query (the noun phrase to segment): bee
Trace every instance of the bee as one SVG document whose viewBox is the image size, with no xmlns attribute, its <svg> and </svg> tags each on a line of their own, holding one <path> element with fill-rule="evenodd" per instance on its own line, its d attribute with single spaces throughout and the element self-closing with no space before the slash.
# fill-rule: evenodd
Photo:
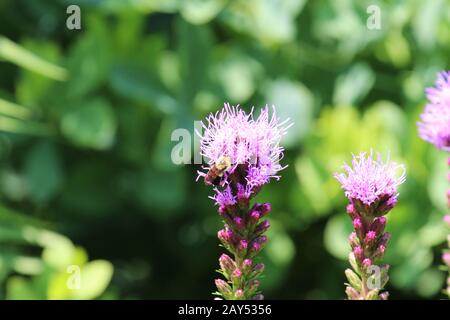
<svg viewBox="0 0 450 320">
<path fill-rule="evenodd" d="M 209 169 L 204 179 L 206 184 L 214 185 L 218 186 L 223 175 L 231 166 L 232 165 L 231 161 L 231 157 L 227 156 L 221 156 Z"/>
</svg>

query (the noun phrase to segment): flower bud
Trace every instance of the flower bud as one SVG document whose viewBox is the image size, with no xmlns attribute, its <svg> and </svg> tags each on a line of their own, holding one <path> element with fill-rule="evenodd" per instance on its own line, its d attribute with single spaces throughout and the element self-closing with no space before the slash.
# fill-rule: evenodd
<svg viewBox="0 0 450 320">
<path fill-rule="evenodd" d="M 218 290 L 225 298 L 230 295 L 231 295 L 231 288 L 228 283 L 221 279 L 216 279 L 215 282 L 215 284 Z"/>
<path fill-rule="evenodd" d="M 263 216 L 264 216 L 268 214 L 269 212 L 270 214 L 271 208 L 271 204 L 269 203 L 265 203 L 263 204 L 262 204 L 259 211 L 260 211 L 262 217 Z"/>
<path fill-rule="evenodd" d="M 380 294 L 379 293 L 379 298 L 382 300 L 388 300 L 389 296 L 389 293 L 386 291 L 384 292 Z"/>
<path fill-rule="evenodd" d="M 236 268 L 236 265 L 234 261 L 228 255 L 224 254 L 222 254 L 219 259 L 219 262 L 221 269 L 224 273 L 225 277 L 228 279 Z"/>
<path fill-rule="evenodd" d="M 240 217 L 234 217 L 233 220 L 233 222 L 237 229 L 242 229 L 244 226 L 244 220 Z"/>
<path fill-rule="evenodd" d="M 243 299 L 244 297 L 244 291 L 241 289 L 237 289 L 239 290 L 236 290 L 235 294 L 235 298 L 238 299 Z"/>
<path fill-rule="evenodd" d="M 356 210 L 354 205 L 351 203 L 349 203 L 346 208 L 346 210 L 352 220 L 358 217 L 358 214 Z"/>
<path fill-rule="evenodd" d="M 379 290 L 380 289 L 373 289 L 369 291 L 365 298 L 365 300 L 379 300 L 379 294 L 378 296 Z"/>
<path fill-rule="evenodd" d="M 354 255 L 357 261 L 362 261 L 363 259 L 363 254 L 364 254 L 363 250 L 361 246 L 358 246 L 353 249 L 353 251 Z"/>
<path fill-rule="evenodd" d="M 232 276 L 234 278 L 239 279 L 242 275 L 242 273 L 240 269 L 238 268 L 237 268 L 233 271 Z"/>
<path fill-rule="evenodd" d="M 348 239 L 350 244 L 352 248 L 356 248 L 355 247 L 360 245 L 359 242 L 359 240 L 355 232 L 352 232 L 349 236 L 349 238 Z"/>
<path fill-rule="evenodd" d="M 373 223 L 371 225 L 370 229 L 374 231 L 378 235 L 383 233 L 385 228 L 386 222 L 386 217 L 382 216 L 374 219 Z"/>
<path fill-rule="evenodd" d="M 383 197 L 375 213 L 377 216 L 381 216 L 386 214 L 397 204 L 398 200 L 396 196 L 394 195 L 390 196 L 387 196 Z"/>
<path fill-rule="evenodd" d="M 250 214 L 250 221 L 254 224 L 256 224 L 259 220 L 261 216 L 259 212 L 260 211 L 252 211 Z"/>
<path fill-rule="evenodd" d="M 229 229 L 222 229 L 218 231 L 218 238 L 222 241 L 223 241 L 227 242 L 232 240 L 233 236 L 233 232 Z"/>
<path fill-rule="evenodd" d="M 261 236 L 260 236 L 253 241 L 251 247 L 251 253 L 253 254 L 257 254 L 261 249 L 263 245 L 265 245 L 268 239 L 267 236 L 263 235 Z"/>
<path fill-rule="evenodd" d="M 242 240 L 240 240 L 238 247 L 239 250 L 242 251 L 246 250 L 248 246 L 248 241 L 244 239 Z"/>
<path fill-rule="evenodd" d="M 443 221 L 444 219 L 444 221 L 448 226 L 450 229 L 450 215 L 445 215 Z"/>
<path fill-rule="evenodd" d="M 227 213 L 227 210 L 226 206 L 222 205 L 218 208 L 218 213 L 222 216 Z"/>
<path fill-rule="evenodd" d="M 361 214 L 371 214 L 371 207 L 368 206 L 364 204 L 361 200 L 354 198 L 350 199 L 350 200 L 353 205 L 354 209 L 352 210 L 356 213 Z M 354 215 L 356 216 L 351 218 L 354 218 L 358 216 L 356 215 Z"/>
<path fill-rule="evenodd" d="M 218 238 L 227 249 L 231 247 L 233 242 L 234 236 L 233 232 L 230 229 L 226 228 L 227 229 L 222 229 L 218 231 Z"/>
<path fill-rule="evenodd" d="M 349 260 L 350 264 L 355 271 L 359 273 L 360 271 L 358 264 L 356 260 L 356 258 L 353 252 L 352 251 L 349 255 Z"/>
<path fill-rule="evenodd" d="M 252 267 L 252 263 L 253 263 L 251 259 L 245 259 L 243 262 L 243 268 L 248 269 L 250 269 Z"/>
<path fill-rule="evenodd" d="M 363 270 L 367 272 L 370 267 L 372 266 L 372 262 L 371 259 L 367 258 L 365 258 L 362 263 L 362 266 Z"/>
<path fill-rule="evenodd" d="M 246 189 L 242 184 L 238 183 L 237 186 L 237 193 L 236 197 L 240 208 L 243 209 L 248 208 L 249 200 L 249 194 L 246 190 Z"/>
<path fill-rule="evenodd" d="M 445 264 L 450 268 L 450 252 L 444 252 L 442 255 L 442 259 Z"/>
<path fill-rule="evenodd" d="M 349 300 L 359 300 L 360 298 L 359 292 L 353 288 L 349 286 L 347 286 L 345 291 Z"/>
<path fill-rule="evenodd" d="M 264 296 L 261 294 L 257 294 L 251 299 L 254 300 L 264 300 Z"/>
<path fill-rule="evenodd" d="M 364 239 L 364 243 L 365 245 L 370 247 L 375 241 L 377 237 L 377 235 L 375 231 L 371 230 L 372 231 L 367 232 Z"/>
<path fill-rule="evenodd" d="M 358 291 L 362 290 L 361 289 L 362 284 L 361 280 L 357 274 L 353 271 L 350 269 L 346 269 L 345 272 L 345 274 L 349 283 L 352 287 Z"/>
<path fill-rule="evenodd" d="M 251 278 L 255 278 L 257 277 L 264 271 L 265 267 L 263 263 L 259 263 L 254 266 L 252 271 Z"/>
<path fill-rule="evenodd" d="M 268 230 L 270 226 L 270 222 L 267 220 L 265 220 L 256 226 L 255 231 L 254 231 L 256 235 L 259 235 L 263 233 Z"/>
<path fill-rule="evenodd" d="M 248 274 L 252 271 L 253 261 L 250 259 L 245 259 L 242 263 L 242 270 L 244 274 Z"/>
<path fill-rule="evenodd" d="M 355 229 L 361 229 L 363 226 L 360 218 L 355 218 L 353 221 L 353 225 Z"/>
<path fill-rule="evenodd" d="M 365 232 L 364 227 L 360 218 L 355 218 L 352 223 L 355 229 L 357 235 L 360 239 L 364 239 Z"/>
<path fill-rule="evenodd" d="M 384 288 L 387 283 L 389 279 L 388 270 L 389 272 L 390 267 L 389 265 L 385 265 L 381 267 L 380 277 L 381 283 L 381 284 L 380 288 Z"/>
<path fill-rule="evenodd" d="M 251 295 L 257 291 L 259 287 L 260 283 L 260 281 L 256 279 L 254 279 L 250 281 L 248 287 L 249 295 Z"/>
<path fill-rule="evenodd" d="M 386 246 L 391 237 L 390 233 L 386 232 L 387 233 L 384 233 L 381 237 L 379 241 L 379 245 L 383 245 Z"/>
<path fill-rule="evenodd" d="M 384 244 L 380 244 L 377 248 L 373 256 L 374 259 L 376 260 L 381 259 L 384 255 L 386 248 Z"/>
</svg>

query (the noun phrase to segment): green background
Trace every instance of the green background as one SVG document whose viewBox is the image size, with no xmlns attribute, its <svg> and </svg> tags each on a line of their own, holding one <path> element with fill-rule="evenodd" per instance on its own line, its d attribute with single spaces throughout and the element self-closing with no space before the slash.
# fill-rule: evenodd
<svg viewBox="0 0 450 320">
<path fill-rule="evenodd" d="M 418 138 L 416 124 L 425 103 L 424 88 L 433 85 L 437 72 L 450 66 L 450 2 L 445 0 L 364 1 L 242 0 L 107 0 L 101 1 L 1 0 L 0 11 L 0 299 L 93 299 L 212 298 L 219 255 L 223 252 L 215 236 L 221 224 L 208 187 L 195 181 L 198 165 L 173 165 L 170 154 L 177 142 L 170 141 L 173 129 L 185 128 L 193 132 L 193 122 L 222 107 L 224 101 L 250 108 L 275 103 L 281 118 L 290 117 L 295 123 L 283 142 L 287 149 L 283 164 L 290 165 L 282 172 L 283 178 L 266 186 L 257 199 L 272 202 L 270 241 L 260 258 L 267 264 L 261 287 L 267 298 L 310 299 L 344 299 L 344 272 L 349 247 L 346 240 L 352 224 L 344 212 L 346 199 L 332 173 L 339 170 L 344 161 L 350 161 L 352 152 L 376 150 L 407 166 L 407 182 L 400 187 L 399 205 L 388 215 L 388 230 L 393 236 L 384 261 L 392 265 L 388 287 L 392 299 L 413 298 L 442 298 L 445 273 L 439 270 L 441 252 L 447 232 L 441 220 L 446 209 L 447 167 L 446 156 Z M 82 30 L 66 29 L 67 5 L 80 5 Z M 370 3 L 380 6 L 381 30 L 370 30 L 366 25 Z M 74 282 L 79 271 L 82 278 L 78 289 L 71 287 Z"/>
</svg>

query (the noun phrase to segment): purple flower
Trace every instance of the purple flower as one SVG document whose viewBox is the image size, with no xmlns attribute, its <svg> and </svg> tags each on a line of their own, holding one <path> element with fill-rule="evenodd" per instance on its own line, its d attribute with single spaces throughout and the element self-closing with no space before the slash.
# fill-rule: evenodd
<svg viewBox="0 0 450 320">
<path fill-rule="evenodd" d="M 387 299 L 387 293 L 379 293 L 388 280 L 387 272 L 388 264 L 381 267 L 384 272 L 381 276 L 382 284 L 378 291 L 365 290 L 369 278 L 372 265 L 379 262 L 383 258 L 390 235 L 384 231 L 386 223 L 385 215 L 396 205 L 398 196 L 397 187 L 405 181 L 405 167 L 388 161 L 384 163 L 378 153 L 376 161 L 371 154 L 361 153 L 357 156 L 353 155 L 352 166 L 345 164 L 343 168 L 347 173 L 335 174 L 336 178 L 341 184 L 349 201 L 347 212 L 352 220 L 354 231 L 350 234 L 349 241 L 352 251 L 349 257 L 349 261 L 354 271 L 348 270 L 346 274 L 348 281 L 346 292 L 349 299 Z"/>
<path fill-rule="evenodd" d="M 406 180 L 406 171 L 404 165 L 393 163 L 388 160 L 385 164 L 381 158 L 381 154 L 377 154 L 377 160 L 373 159 L 372 151 L 368 156 L 363 152 L 356 156 L 353 154 L 352 167 L 346 164 L 342 167 L 347 173 L 334 174 L 335 178 L 341 183 L 347 197 L 351 202 L 359 200 L 364 205 L 369 206 L 381 200 L 385 200 L 387 206 L 396 204 L 398 194 L 396 188 Z"/>
<path fill-rule="evenodd" d="M 419 134 L 421 138 L 433 144 L 438 148 L 443 150 L 450 151 L 450 71 L 443 71 L 438 74 L 435 86 L 427 89 L 426 91 L 428 102 L 421 116 L 422 121 L 418 123 Z"/>
<path fill-rule="evenodd" d="M 277 173 L 284 168 L 279 163 L 283 156 L 284 149 L 280 144 L 280 140 L 287 130 L 289 119 L 281 122 L 276 115 L 275 107 L 273 107 L 272 115 L 269 117 L 269 106 L 262 108 L 260 114 L 256 120 L 253 116 L 253 110 L 248 114 L 237 106 L 230 106 L 227 102 L 221 111 L 214 114 L 210 114 L 207 119 L 207 124 L 203 124 L 204 134 L 199 133 L 201 140 L 201 154 L 207 158 L 210 168 L 219 164 L 224 158 L 229 159 L 230 165 L 222 172 L 223 178 L 222 184 L 228 183 L 227 177 L 235 171 L 239 165 L 245 165 L 246 193 L 269 182 L 271 178 L 279 178 Z M 199 172 L 199 176 L 205 177 L 209 173 Z"/>
<path fill-rule="evenodd" d="M 216 204 L 223 207 L 228 206 L 234 205 L 236 202 L 236 198 L 232 193 L 230 186 L 228 185 L 222 191 L 217 188 L 214 188 L 215 193 L 216 192 L 215 196 L 209 198 L 215 200 Z"/>
<path fill-rule="evenodd" d="M 447 266 L 450 267 L 450 252 L 444 252 L 442 255 L 442 259 Z"/>
<path fill-rule="evenodd" d="M 444 221 L 448 226 L 450 229 L 450 215 L 445 215 L 443 221 L 444 219 Z"/>
<path fill-rule="evenodd" d="M 279 162 L 283 156 L 284 149 L 279 142 L 289 126 L 286 121 L 280 122 L 275 113 L 275 107 L 270 117 L 268 106 L 264 107 L 257 118 L 253 118 L 253 111 L 247 114 L 237 106 L 231 106 L 226 103 L 222 111 L 210 115 L 207 119 L 207 125 L 203 124 L 204 133 L 201 137 L 201 152 L 203 156 L 207 157 L 209 166 L 206 172 L 199 172 L 199 177 L 203 177 L 206 184 L 214 186 L 215 195 L 211 197 L 218 206 L 218 211 L 225 224 L 224 229 L 218 232 L 218 238 L 226 249 L 234 256 L 234 260 L 227 255 L 223 255 L 219 260 L 220 267 L 219 271 L 233 286 L 225 286 L 226 282 L 222 281 L 215 281 L 218 290 L 215 294 L 219 295 L 226 299 L 260 299 L 264 297 L 258 292 L 259 282 L 256 278 L 265 270 L 263 264 L 258 264 L 253 267 L 252 258 L 261 250 L 268 240 L 264 234 L 270 226 L 269 220 L 260 220 L 271 211 L 271 205 L 267 203 L 256 203 L 251 205 L 251 200 L 260 190 L 262 186 L 266 184 L 272 179 L 280 179 L 278 172 L 284 168 Z"/>
</svg>

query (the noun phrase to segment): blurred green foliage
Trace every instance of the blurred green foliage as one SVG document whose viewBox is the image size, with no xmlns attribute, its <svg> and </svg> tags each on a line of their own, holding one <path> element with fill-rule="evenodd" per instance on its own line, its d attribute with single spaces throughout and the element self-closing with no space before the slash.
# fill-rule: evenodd
<svg viewBox="0 0 450 320">
<path fill-rule="evenodd" d="M 345 198 L 332 174 L 356 152 L 373 149 L 407 164 L 408 182 L 402 186 L 399 204 L 389 216 L 389 230 L 393 235 L 386 259 L 392 266 L 390 288 L 392 298 L 439 298 L 445 275 L 438 270 L 439 254 L 446 234 L 440 218 L 445 211 L 446 158 L 417 137 L 416 122 L 424 104 L 424 87 L 432 85 L 437 70 L 450 68 L 450 0 L 419 1 L 311 0 L 79 0 L 4 0 L 0 2 L 0 284 L 0 298 L 18 299 L 210 298 L 220 249 L 215 234 L 221 223 L 208 196 L 212 191 L 196 181 L 195 165 L 178 166 L 171 163 L 171 132 L 178 127 L 193 131 L 193 121 L 202 119 L 208 112 L 219 110 L 224 100 L 247 107 L 275 104 L 282 118 L 290 117 L 295 123 L 284 141 L 287 151 L 282 181 L 269 184 L 258 198 L 273 203 L 271 239 L 262 256 L 267 266 L 262 290 L 270 298 L 343 298 L 345 258 L 349 250 L 346 240 L 352 224 L 344 213 Z M 77 3 L 81 8 L 82 30 L 66 29 L 66 6 Z M 367 29 L 367 7 L 373 3 L 381 9 L 381 30 Z M 72 266 L 80 267 L 81 289 L 70 289 Z"/>
</svg>

